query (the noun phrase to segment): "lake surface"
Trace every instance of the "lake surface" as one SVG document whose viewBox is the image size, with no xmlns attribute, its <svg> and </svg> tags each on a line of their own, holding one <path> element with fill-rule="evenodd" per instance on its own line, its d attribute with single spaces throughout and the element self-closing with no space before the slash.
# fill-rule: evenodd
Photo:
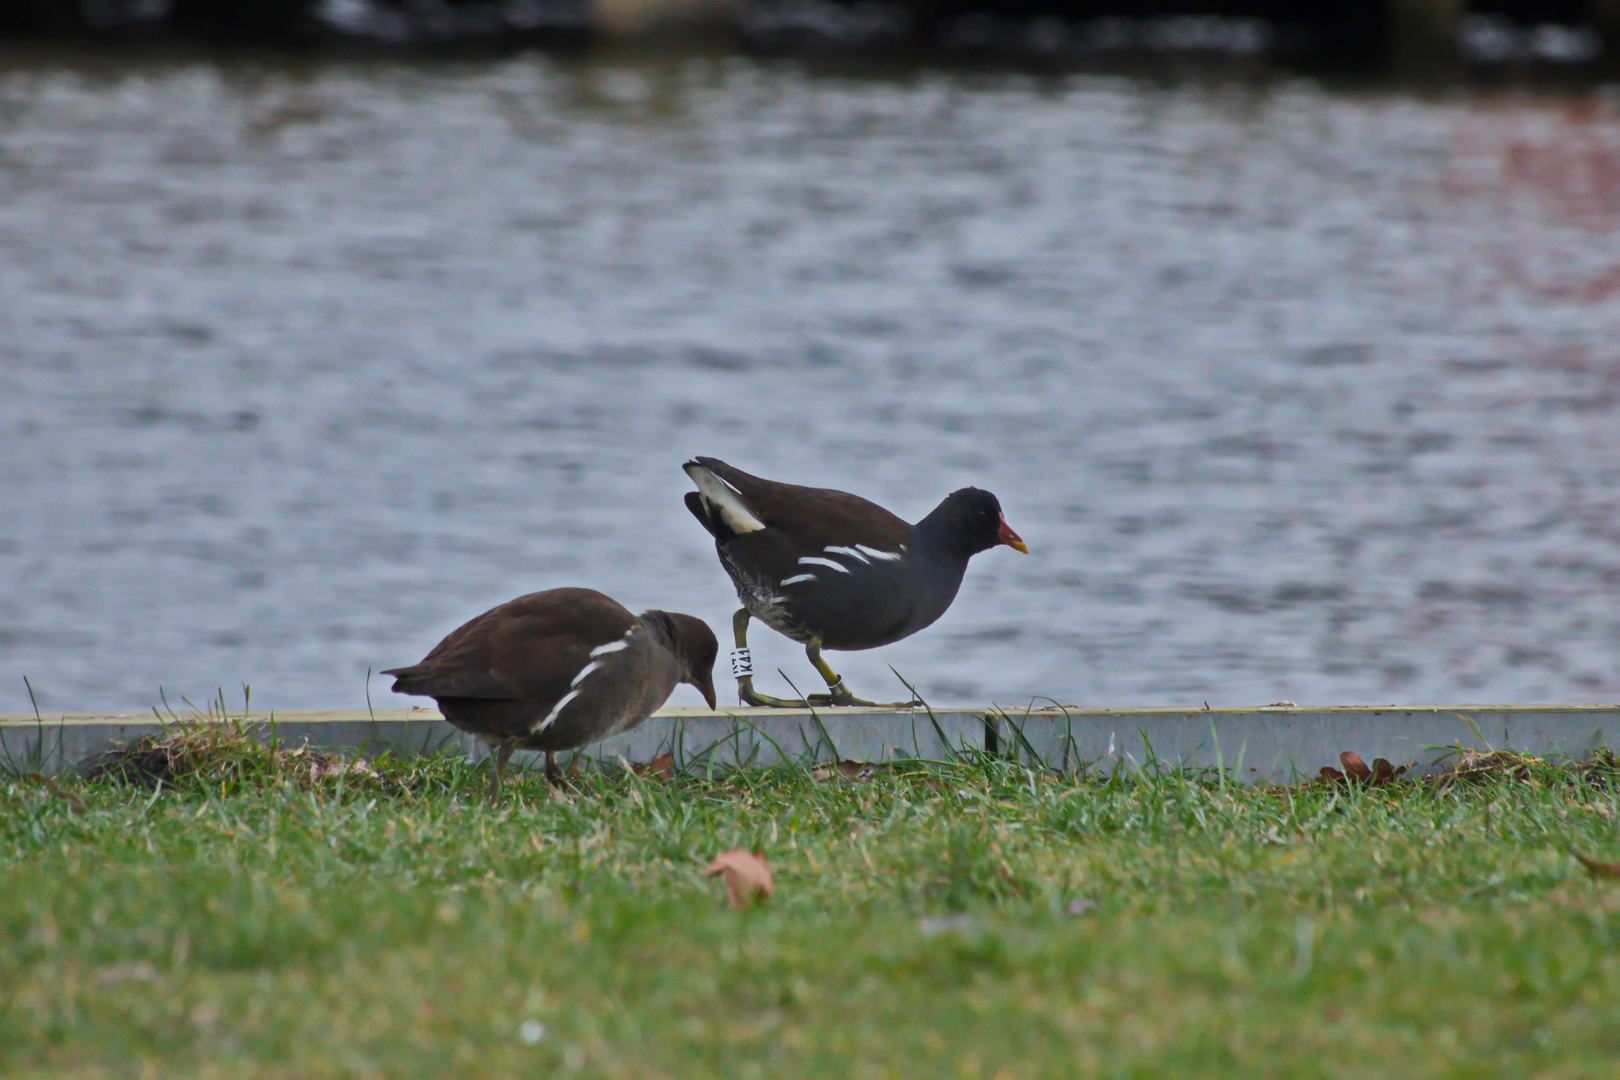
<svg viewBox="0 0 1620 1080">
<path fill-rule="evenodd" d="M 8 63 L 0 74 L 0 711 L 27 711 L 26 673 L 46 709 L 133 708 L 252 685 L 255 705 L 363 708 L 366 671 L 414 661 L 459 622 L 515 594 L 565 584 L 595 585 L 631 606 L 692 611 L 726 636 L 736 602 L 707 537 L 682 506 L 684 457 L 707 452 L 761 475 L 864 493 L 914 521 L 959 485 L 993 489 L 1033 554 L 984 553 L 942 622 L 893 648 L 831 657 L 858 694 L 892 694 L 891 663 L 936 701 L 1022 703 L 1037 694 L 1091 705 L 1620 700 L 1620 98 L 1611 92 L 1333 90 L 1300 78 L 1229 82 L 926 71 L 816 74 L 793 62 L 701 55 L 652 60 L 533 55 L 480 62 L 212 66 L 205 62 Z M 756 667 L 815 680 L 796 646 L 756 625 Z"/>
</svg>

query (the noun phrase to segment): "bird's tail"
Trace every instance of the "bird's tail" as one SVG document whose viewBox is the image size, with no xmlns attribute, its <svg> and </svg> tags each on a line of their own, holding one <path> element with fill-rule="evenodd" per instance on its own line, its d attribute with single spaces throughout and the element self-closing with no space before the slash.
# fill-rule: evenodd
<svg viewBox="0 0 1620 1080">
<path fill-rule="evenodd" d="M 419 694 L 424 692 L 414 687 L 423 679 L 433 673 L 426 664 L 420 664 L 380 671 L 379 675 L 390 676 L 396 680 L 391 690 L 396 693 L 409 694 Z"/>
<path fill-rule="evenodd" d="M 721 536 L 716 527 L 723 525 L 732 535 L 763 530 L 767 527 L 737 490 L 698 461 L 689 461 L 683 467 L 696 486 L 702 503 L 700 518 L 711 533 Z M 695 515 L 699 513 L 699 508 L 691 506 L 694 500 L 689 496 L 687 500 Z"/>
</svg>

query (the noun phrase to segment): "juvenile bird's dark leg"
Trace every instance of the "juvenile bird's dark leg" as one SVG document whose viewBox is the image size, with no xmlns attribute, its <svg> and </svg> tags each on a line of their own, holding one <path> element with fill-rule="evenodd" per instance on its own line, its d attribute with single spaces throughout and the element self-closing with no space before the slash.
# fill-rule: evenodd
<svg viewBox="0 0 1620 1080">
<path fill-rule="evenodd" d="M 754 689 L 751 674 L 737 677 L 739 698 L 743 703 L 757 707 L 802 708 L 806 706 L 806 701 L 795 699 L 781 699 L 757 693 Z M 734 614 L 733 623 L 735 641 L 737 649 L 743 649 L 747 647 L 746 635 L 751 613 L 745 608 L 741 608 Z"/>
<path fill-rule="evenodd" d="M 555 753 L 548 750 L 545 754 L 545 773 L 548 783 L 555 785 L 559 779 L 559 774 L 555 762 Z"/>
<path fill-rule="evenodd" d="M 498 805 L 498 800 L 505 769 L 516 747 L 516 741 L 509 739 L 502 742 L 497 751 L 488 793 L 488 797 L 492 806 Z"/>
<path fill-rule="evenodd" d="M 844 684 L 842 679 L 821 656 L 819 639 L 813 639 L 806 647 L 807 656 L 823 678 L 829 689 L 829 693 L 825 695 L 814 694 L 809 696 L 809 704 L 828 704 L 836 706 L 858 706 L 903 708 L 912 706 L 915 702 L 876 703 L 855 697 Z"/>
</svg>

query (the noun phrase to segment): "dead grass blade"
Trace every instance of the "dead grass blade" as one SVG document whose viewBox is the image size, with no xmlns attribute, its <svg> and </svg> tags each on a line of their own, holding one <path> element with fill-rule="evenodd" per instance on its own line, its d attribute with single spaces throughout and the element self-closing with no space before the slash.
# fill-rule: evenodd
<svg viewBox="0 0 1620 1080">
<path fill-rule="evenodd" d="M 268 783 L 289 782 L 308 789 L 339 780 L 352 784 L 381 781 L 376 769 L 363 759 L 349 759 L 306 746 L 291 748 L 260 740 L 244 725 L 232 722 L 196 720 L 174 724 L 160 734 L 144 735 L 128 746 L 104 754 L 89 764 L 86 773 L 89 779 L 106 779 L 141 787 L 174 786 L 190 781 L 216 786 L 222 783 Z"/>
<path fill-rule="evenodd" d="M 1443 779 L 1474 782 L 1494 777 L 1507 777 L 1517 780 L 1529 780 L 1532 768 L 1546 764 L 1541 758 L 1505 749 L 1484 751 L 1464 750 L 1453 766 L 1443 774 Z"/>
</svg>

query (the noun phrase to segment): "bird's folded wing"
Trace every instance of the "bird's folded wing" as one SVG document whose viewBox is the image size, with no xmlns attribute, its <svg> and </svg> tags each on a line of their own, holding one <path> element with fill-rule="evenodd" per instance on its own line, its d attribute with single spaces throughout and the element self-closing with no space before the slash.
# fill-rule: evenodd
<svg viewBox="0 0 1620 1080">
<path fill-rule="evenodd" d="M 865 545 L 880 551 L 898 553 L 911 534 L 907 522 L 869 500 L 841 491 L 786 484 L 755 477 L 714 458 L 698 457 L 697 461 L 733 487 L 769 528 L 778 529 L 792 538 L 799 549 L 810 550 L 833 546 Z"/>
<path fill-rule="evenodd" d="M 387 672 L 399 679 L 395 691 L 426 696 L 536 700 L 559 698 L 569 690 L 576 676 L 591 662 L 592 649 L 623 639 L 638 624 L 629 611 L 606 597 L 587 590 L 555 590 L 526 596 L 504 604 L 460 627 L 436 646 L 421 663 Z"/>
</svg>

